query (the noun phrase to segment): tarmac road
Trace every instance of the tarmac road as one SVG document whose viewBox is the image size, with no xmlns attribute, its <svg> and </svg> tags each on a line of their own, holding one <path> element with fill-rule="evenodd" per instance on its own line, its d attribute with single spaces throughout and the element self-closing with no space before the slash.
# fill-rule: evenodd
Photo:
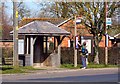
<svg viewBox="0 0 120 84">
<path fill-rule="evenodd" d="M 67 69 L 47 70 L 43 70 L 35 71 L 34 73 L 24 74 L 12 74 L 2 75 L 2 81 L 5 82 L 118 82 L 118 68 L 106 68 L 102 69 L 83 69 L 85 70 L 81 69 L 73 69 L 71 70 Z"/>
</svg>

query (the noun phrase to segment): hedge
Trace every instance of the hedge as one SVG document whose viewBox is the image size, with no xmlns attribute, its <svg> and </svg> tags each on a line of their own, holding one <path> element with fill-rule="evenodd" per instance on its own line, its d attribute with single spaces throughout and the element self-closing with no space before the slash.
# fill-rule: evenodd
<svg viewBox="0 0 120 84">
<path fill-rule="evenodd" d="M 62 48 L 61 51 L 61 63 L 64 64 L 73 64 L 74 62 L 74 48 Z M 120 47 L 110 47 L 112 48 L 108 48 L 108 64 L 116 64 L 114 65 L 118 64 L 118 63 L 120 59 Z M 104 64 L 105 62 L 105 52 L 104 48 L 99 48 L 99 58 L 100 64 Z M 88 61 L 91 62 L 95 61 L 94 60 L 94 56 L 93 55 L 89 55 L 88 57 Z M 78 61 L 77 59 L 78 64 L 81 64 L 81 57 L 79 51 L 78 53 L 78 57 L 77 55 Z"/>
<path fill-rule="evenodd" d="M 61 63 L 64 64 L 73 64 L 74 62 L 74 48 L 61 48 Z M 108 48 L 108 64 L 115 64 L 115 65 L 119 63 L 120 59 L 120 47 L 110 47 L 112 48 Z M 2 58 L 6 58 L 13 57 L 13 48 L 11 47 L 5 47 L 3 48 L 2 49 Z M 104 48 L 99 48 L 99 58 L 100 64 L 104 64 L 105 62 L 105 52 Z M 88 57 L 88 61 L 91 62 L 95 61 L 94 60 L 94 56 L 93 55 L 89 55 Z M 79 65 L 80 63 L 81 65 L 81 59 L 80 52 L 78 52 L 78 57 L 77 55 L 78 61 L 77 59 Z"/>
</svg>

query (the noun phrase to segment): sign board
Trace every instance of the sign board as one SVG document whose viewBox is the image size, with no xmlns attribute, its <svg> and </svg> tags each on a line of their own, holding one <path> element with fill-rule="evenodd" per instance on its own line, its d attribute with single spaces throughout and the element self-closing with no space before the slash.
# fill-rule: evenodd
<svg viewBox="0 0 120 84">
<path fill-rule="evenodd" d="M 24 40 L 23 39 L 19 39 L 18 42 L 18 54 L 24 54 Z"/>
<path fill-rule="evenodd" d="M 106 25 L 111 25 L 112 23 L 111 18 L 106 18 Z"/>
<path fill-rule="evenodd" d="M 79 18 L 76 19 L 76 24 L 80 24 L 81 23 L 81 19 Z"/>
<path fill-rule="evenodd" d="M 109 42 L 108 38 L 108 34 L 106 34 L 106 40 L 105 38 L 106 43 L 105 41 L 105 46 L 108 47 L 108 42 Z"/>
<path fill-rule="evenodd" d="M 78 36 L 75 36 L 75 48 L 78 49 L 79 49 L 79 44 L 78 46 L 79 41 L 78 43 L 79 39 Z"/>
<path fill-rule="evenodd" d="M 68 40 L 68 47 L 70 47 L 70 40 Z"/>
</svg>

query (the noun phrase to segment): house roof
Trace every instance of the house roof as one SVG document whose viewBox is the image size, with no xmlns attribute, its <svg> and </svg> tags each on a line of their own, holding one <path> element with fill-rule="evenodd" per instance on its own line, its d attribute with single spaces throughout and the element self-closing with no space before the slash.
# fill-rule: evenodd
<svg viewBox="0 0 120 84">
<path fill-rule="evenodd" d="M 58 27 L 62 28 L 60 29 L 65 29 L 67 31 L 72 33 L 70 34 L 74 34 L 74 27 L 75 29 L 74 24 L 74 17 L 69 18 L 68 19 L 66 18 L 23 18 L 21 22 L 19 24 L 19 28 L 25 25 L 34 21 L 46 21 L 51 23 Z M 78 35 L 84 36 L 88 35 L 86 36 L 91 36 L 93 35 L 89 33 L 87 28 L 82 24 L 77 24 L 77 29 Z"/>
<path fill-rule="evenodd" d="M 73 17 L 70 18 L 66 20 L 60 24 L 59 23 L 59 27 L 60 27 L 68 31 L 69 33 L 70 31 L 73 36 L 74 34 L 75 29 L 74 31 L 75 25 L 74 24 L 75 22 Z M 89 33 L 89 31 L 84 24 L 78 24 L 76 25 L 77 29 L 77 34 L 83 36 L 93 36 L 93 35 Z"/>
<path fill-rule="evenodd" d="M 63 29 L 62 29 L 51 23 L 46 21 L 33 21 L 19 28 L 18 33 L 20 35 L 50 35 L 54 36 L 63 35 L 69 35 L 70 33 Z M 12 35 L 13 32 L 14 31 L 10 32 Z"/>
<path fill-rule="evenodd" d="M 119 33 L 114 36 L 114 37 L 119 38 L 120 38 L 120 33 Z"/>
</svg>

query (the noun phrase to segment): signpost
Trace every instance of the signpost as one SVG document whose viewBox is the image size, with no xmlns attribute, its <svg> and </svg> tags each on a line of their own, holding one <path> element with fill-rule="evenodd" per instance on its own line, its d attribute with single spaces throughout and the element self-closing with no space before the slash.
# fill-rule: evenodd
<svg viewBox="0 0 120 84">
<path fill-rule="evenodd" d="M 105 63 L 107 66 L 108 62 L 108 43 L 109 43 L 107 31 L 107 27 L 112 25 L 112 23 L 111 18 L 110 18 L 106 18 L 105 31 Z M 106 17 L 107 17 L 107 13 L 106 15 Z M 107 5 L 106 3 L 105 5 Z M 106 11 L 107 12 L 107 8 Z"/>
<path fill-rule="evenodd" d="M 107 18 L 107 0 L 106 0 L 104 4 L 105 6 L 105 26 L 104 24 L 105 28 L 105 65 L 109 64 L 108 63 L 108 40 L 107 27 L 108 26 L 112 25 L 112 23 L 111 18 Z"/>
<path fill-rule="evenodd" d="M 77 52 L 75 40 L 77 39 L 73 38 L 75 39 L 74 42 L 74 67 L 77 67 Z M 76 23 L 76 15 L 75 17 L 75 29 L 74 33 L 75 31 L 74 38 L 77 34 Z"/>
<path fill-rule="evenodd" d="M 76 25 L 81 23 L 81 18 L 80 17 L 78 18 L 77 19 L 75 15 L 75 30 L 74 31 L 75 33 L 74 38 L 75 36 L 74 40 L 75 38 L 74 43 L 74 67 L 77 67 L 77 50 L 79 47 L 78 46 L 78 42 L 77 29 Z"/>
</svg>

